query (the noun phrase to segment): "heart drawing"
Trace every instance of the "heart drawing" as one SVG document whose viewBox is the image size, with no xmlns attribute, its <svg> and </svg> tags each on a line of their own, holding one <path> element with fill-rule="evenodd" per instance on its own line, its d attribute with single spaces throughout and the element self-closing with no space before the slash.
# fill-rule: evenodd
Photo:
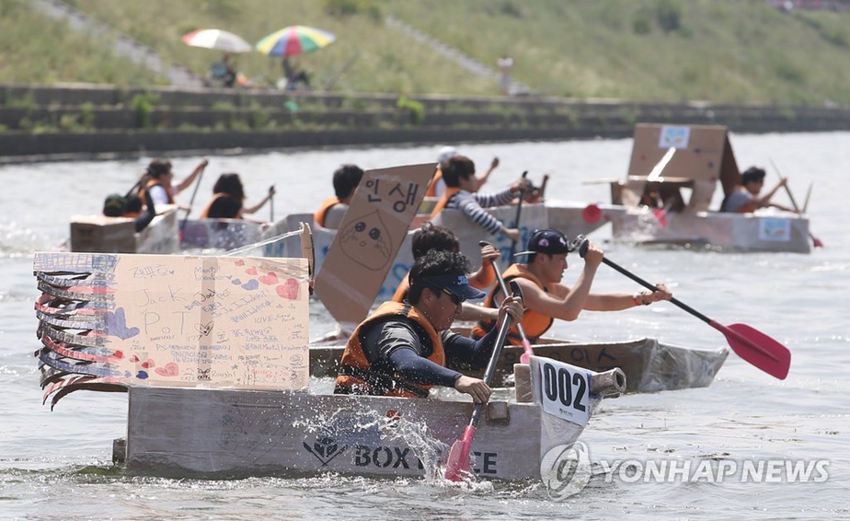
<svg viewBox="0 0 850 521">
<path fill-rule="evenodd" d="M 179 366 L 174 362 L 169 362 L 163 367 L 156 367 L 155 372 L 159 375 L 165 377 L 174 377 L 178 376 L 179 372 Z"/>
<path fill-rule="evenodd" d="M 113 314 L 113 312 L 107 312 L 105 315 L 105 323 L 104 332 L 108 335 L 114 336 L 124 340 L 131 338 L 138 335 L 141 330 L 137 327 L 127 328 L 125 313 L 123 307 L 118 307 Z"/>
<path fill-rule="evenodd" d="M 298 298 L 299 286 L 297 280 L 293 278 L 290 278 L 285 281 L 285 283 L 276 287 L 276 291 L 279 296 L 283 298 L 291 300 L 295 300 Z"/>
<path fill-rule="evenodd" d="M 275 272 L 269 272 L 268 275 L 263 276 L 259 277 L 259 282 L 260 282 L 266 285 L 271 285 L 278 284 L 279 280 Z"/>
</svg>

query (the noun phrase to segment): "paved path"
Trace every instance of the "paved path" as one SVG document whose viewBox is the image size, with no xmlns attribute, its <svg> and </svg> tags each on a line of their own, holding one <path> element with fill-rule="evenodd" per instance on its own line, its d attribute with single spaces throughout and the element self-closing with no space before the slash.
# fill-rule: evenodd
<svg viewBox="0 0 850 521">
<path fill-rule="evenodd" d="M 416 40 L 429 46 L 435 51 L 452 60 L 476 76 L 489 77 L 497 84 L 501 74 L 497 69 L 487 66 L 463 53 L 458 49 L 451 47 L 431 36 L 391 15 L 386 15 L 385 20 L 387 26 L 392 27 L 406 34 Z M 525 94 L 533 92 L 528 86 L 512 80 L 510 90 L 512 94 Z"/>
<path fill-rule="evenodd" d="M 69 5 L 59 0 L 32 0 L 33 7 L 47 16 L 55 20 L 66 21 L 72 29 L 89 34 L 92 39 L 103 42 L 113 42 L 115 54 L 122 56 L 168 79 L 171 85 L 186 87 L 204 87 L 202 78 L 196 75 L 184 67 L 167 64 L 155 51 L 117 31 L 111 27 L 88 16 L 78 11 Z"/>
</svg>

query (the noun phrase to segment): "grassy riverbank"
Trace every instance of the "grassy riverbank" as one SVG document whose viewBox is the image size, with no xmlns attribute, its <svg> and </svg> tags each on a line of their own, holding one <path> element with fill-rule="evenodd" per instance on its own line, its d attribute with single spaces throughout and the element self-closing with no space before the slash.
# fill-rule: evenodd
<svg viewBox="0 0 850 521">
<path fill-rule="evenodd" d="M 406 94 L 496 95 L 495 80 L 475 76 L 430 48 L 384 23 L 384 17 L 391 14 L 492 67 L 499 55 L 507 54 L 515 58 L 514 77 L 539 92 L 582 99 L 605 97 L 639 101 L 705 100 L 730 103 L 823 104 L 850 104 L 850 14 L 825 11 L 784 13 L 759 0 L 537 0 L 533 2 L 514 0 L 309 0 L 147 0 L 143 2 L 117 2 L 113 0 L 69 0 L 70 5 L 152 47 L 166 59 L 204 75 L 219 53 L 185 46 L 179 36 L 196 28 L 215 27 L 231 30 L 252 42 L 283 26 L 301 23 L 334 32 L 339 41 L 327 48 L 303 57 L 300 64 L 313 73 L 314 82 L 339 92 L 375 92 Z M 0 51 L 0 82 L 88 81 L 121 84 L 156 83 L 156 78 L 108 54 L 108 42 L 93 42 L 63 26 L 26 11 L 24 0 L 0 0 L 3 46 Z M 280 61 L 253 53 L 239 57 L 239 68 L 258 82 L 270 82 L 280 77 Z"/>
</svg>

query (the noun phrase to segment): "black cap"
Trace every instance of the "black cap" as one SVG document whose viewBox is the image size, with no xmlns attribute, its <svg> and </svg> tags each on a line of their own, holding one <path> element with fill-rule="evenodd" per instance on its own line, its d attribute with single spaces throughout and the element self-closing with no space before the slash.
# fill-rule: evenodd
<svg viewBox="0 0 850 521">
<path fill-rule="evenodd" d="M 463 300 L 470 300 L 479 299 L 485 297 L 486 293 L 475 288 L 469 285 L 468 278 L 464 275 L 460 275 L 444 274 L 446 275 L 427 276 L 422 278 L 421 281 L 413 281 L 416 285 L 421 284 L 427 287 L 433 287 L 444 290 L 458 297 Z"/>
<path fill-rule="evenodd" d="M 552 229 L 545 229 L 543 230 L 536 230 L 528 241 L 527 250 L 514 254 L 517 255 L 528 255 L 540 253 L 549 254 L 557 254 L 568 253 L 574 251 L 567 238 L 562 232 Z"/>
</svg>

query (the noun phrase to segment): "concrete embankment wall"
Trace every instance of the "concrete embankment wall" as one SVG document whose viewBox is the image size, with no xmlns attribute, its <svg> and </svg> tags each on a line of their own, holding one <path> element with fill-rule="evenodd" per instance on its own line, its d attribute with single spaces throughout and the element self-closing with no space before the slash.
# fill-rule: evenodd
<svg viewBox="0 0 850 521">
<path fill-rule="evenodd" d="M 603 100 L 583 101 L 546 98 L 462 98 L 442 96 L 412 96 L 409 100 L 390 95 L 296 94 L 277 92 L 251 92 L 229 89 L 190 90 L 169 88 L 133 89 L 85 85 L 60 86 L 0 85 L 0 153 L 3 161 L 52 160 L 104 156 L 127 156 L 222 150 L 240 151 L 331 146 L 373 146 L 405 144 L 584 139 L 599 137 L 631 137 L 634 123 L 645 122 L 677 124 L 721 124 L 738 133 L 833 131 L 850 130 L 850 110 L 842 108 L 734 105 L 699 103 L 634 103 Z"/>
</svg>

